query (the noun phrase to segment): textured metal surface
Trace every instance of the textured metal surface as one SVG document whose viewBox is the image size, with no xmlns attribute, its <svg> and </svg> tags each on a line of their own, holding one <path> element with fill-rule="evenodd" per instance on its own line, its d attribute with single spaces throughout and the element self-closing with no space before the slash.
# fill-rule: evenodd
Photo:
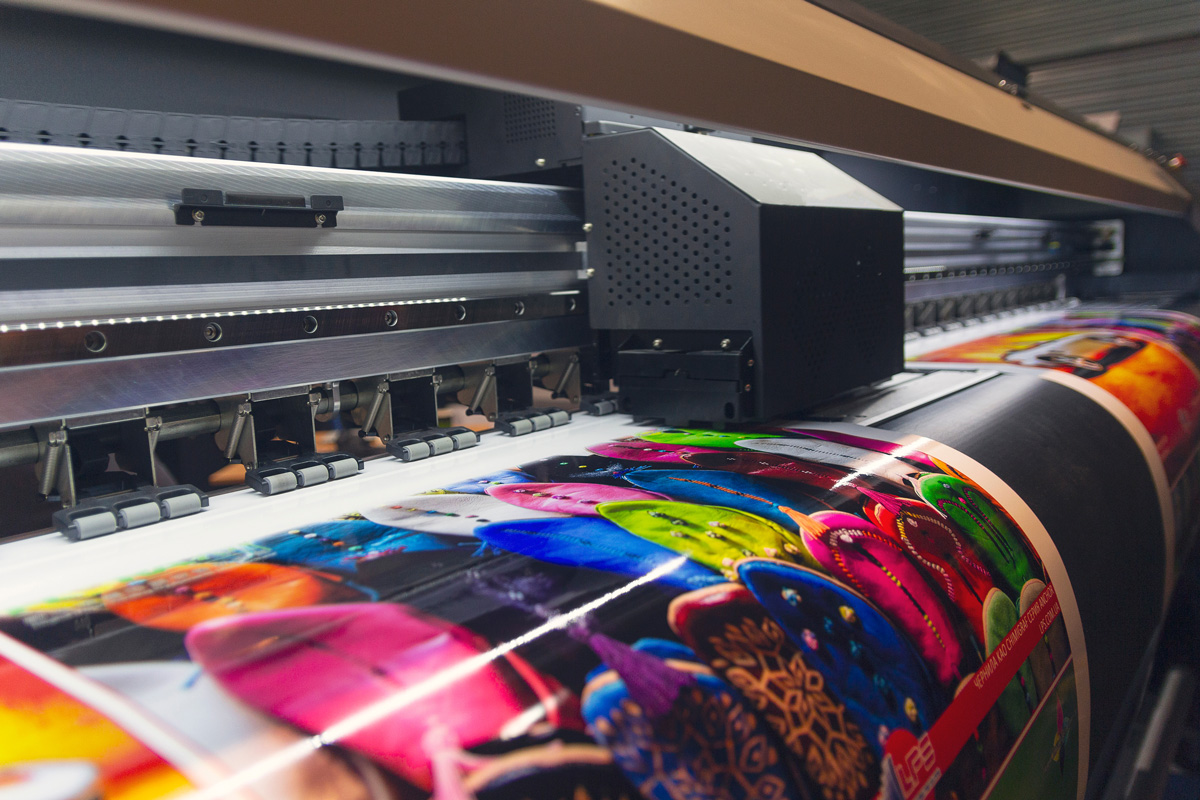
<svg viewBox="0 0 1200 800">
<path fill-rule="evenodd" d="M 1200 81 L 1200 0 L 1066 0 L 1052 3 L 1030 0 L 999 3 L 970 3 L 951 0 L 861 0 L 862 5 L 961 55 L 983 61 L 1001 50 L 1030 69 L 1029 88 L 1034 92 L 1077 114 L 1119 111 L 1121 129 L 1151 126 L 1159 138 L 1155 148 L 1165 153 L 1182 152 L 1194 163 L 1200 162 L 1200 123 L 1195 89 Z M 1185 181 L 1200 181 L 1200 166 L 1182 171 Z"/>
<path fill-rule="evenodd" d="M 22 4 L 306 54 L 373 67 L 678 120 L 705 127 L 775 137 L 868 154 L 1060 193 L 1183 214 L 1191 196 L 1157 165 L 1102 137 L 809 3 L 746 0 L 735 7 L 721 1 L 682 4 L 668 0 L 575 0 L 567 7 L 538 0 L 501 4 L 464 0 L 451 3 L 371 4 L 369 13 L 340 16 L 335 25 L 316 8 L 272 0 L 249 4 L 235 0 L 130 0 L 121 3 L 72 0 L 21 0 Z M 623 43 L 622 58 L 612 58 L 612 42 Z M 770 87 L 768 100 L 746 88 Z M 663 53 L 670 53 L 671 70 L 662 70 Z"/>
<path fill-rule="evenodd" d="M 585 317 L 577 316 L 526 321 L 514 320 L 440 329 L 436 328 L 135 357 L 5 369 L 1 377 L 8 399 L 0 408 L 0 427 L 11 427 L 60 418 L 273 389 L 511 356 L 588 344 L 592 338 Z"/>
<path fill-rule="evenodd" d="M 463 123 L 454 121 L 340 120 L 202 115 L 59 104 L 0 98 L 0 141 L 187 156 L 242 161 L 356 169 L 374 169 L 458 165 L 466 161 Z"/>
<path fill-rule="evenodd" d="M 860 0 L 860 4 L 968 58 L 979 59 L 990 57 L 1001 47 L 1014 59 L 1024 64 L 1034 64 L 1076 53 L 1115 49 L 1150 40 L 1200 34 L 1200 3 L 1195 0 L 1065 0 L 1049 3 L 1039 0 L 1015 0 L 1003 3 L 972 3 L 959 0 Z"/>
<path fill-rule="evenodd" d="M 278 308 L 259 313 L 238 312 L 221 315 L 178 315 L 98 320 L 72 325 L 0 326 L 0 377 L 10 367 L 71 361 L 87 361 L 204 349 L 235 349 L 240 346 L 348 337 L 364 334 L 457 326 L 517 319 L 535 319 L 584 313 L 583 304 L 573 295 L 536 294 L 473 300 L 462 298 L 394 304 Z"/>
<path fill-rule="evenodd" d="M 578 192 L 570 189 L 533 185 L 365 172 L 7 143 L 0 145 L 0 248 L 11 257 L 30 257 L 21 247 L 76 247 L 83 256 L 89 246 L 129 244 L 130 232 L 157 227 L 165 229 L 159 237 L 135 237 L 134 245 L 160 244 L 169 247 L 229 247 L 239 252 L 305 252 L 332 247 L 417 248 L 434 246 L 429 234 L 512 234 L 522 238 L 511 249 L 526 249 L 530 234 L 550 234 L 544 249 L 568 247 L 580 229 Z M 226 229 L 176 225 L 172 205 L 180 201 L 182 188 L 212 188 L 227 192 L 297 196 L 340 195 L 346 206 L 335 229 Z M 411 241 L 399 236 L 380 237 L 404 232 L 419 235 Z M 507 249 L 488 239 L 483 249 Z M 481 250 L 467 240 L 460 247 Z"/>
<path fill-rule="evenodd" d="M 1154 136 L 1154 147 L 1164 153 L 1182 152 L 1192 164 L 1181 173 L 1187 181 L 1200 182 L 1200 31 L 1191 37 L 1048 63 L 1031 70 L 1030 84 L 1035 90 L 1080 113 L 1119 111 L 1121 129 L 1152 128 Z M 1200 27 L 1200 3 L 1189 3 L 1190 14 L 1181 15 L 1180 24 Z"/>
<path fill-rule="evenodd" d="M 0 323 L 10 328 L 42 322 L 52 326 L 59 322 L 69 325 L 103 319 L 114 323 L 142 321 L 147 317 L 249 310 L 248 314 L 274 312 L 294 307 L 328 307 L 365 304 L 373 307 L 450 298 L 462 300 L 490 297 L 575 290 L 580 284 L 576 271 L 559 270 L 355 279 L 313 280 L 52 289 L 0 292 Z M 4 344 L 0 341 L 0 362 Z"/>
</svg>

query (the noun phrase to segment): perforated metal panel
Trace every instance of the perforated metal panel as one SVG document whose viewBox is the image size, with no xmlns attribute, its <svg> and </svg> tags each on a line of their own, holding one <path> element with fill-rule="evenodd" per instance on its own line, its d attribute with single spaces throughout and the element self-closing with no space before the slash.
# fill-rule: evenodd
<svg viewBox="0 0 1200 800">
<path fill-rule="evenodd" d="M 611 332 L 619 350 L 617 378 L 630 412 L 662 416 L 686 405 L 685 419 L 743 421 L 797 410 L 817 400 L 887 376 L 901 368 L 903 324 L 901 215 L 898 209 L 823 161 L 779 148 L 687 134 L 645 130 L 586 139 L 584 146 L 585 219 L 590 223 L 588 258 L 594 273 L 589 291 L 591 325 Z M 731 349 L 741 354 L 746 376 L 723 394 L 714 390 L 712 408 L 695 398 L 730 376 L 719 363 Z"/>
<path fill-rule="evenodd" d="M 505 93 L 502 100 L 505 142 L 509 144 L 555 138 L 557 134 L 557 116 L 556 105 L 553 101 L 517 94 Z"/>
<path fill-rule="evenodd" d="M 701 196 L 694 188 L 638 158 L 611 159 L 601 167 L 605 227 L 601 257 L 605 266 L 599 282 L 607 306 L 733 305 L 734 282 L 731 211 L 717 202 Z"/>
</svg>

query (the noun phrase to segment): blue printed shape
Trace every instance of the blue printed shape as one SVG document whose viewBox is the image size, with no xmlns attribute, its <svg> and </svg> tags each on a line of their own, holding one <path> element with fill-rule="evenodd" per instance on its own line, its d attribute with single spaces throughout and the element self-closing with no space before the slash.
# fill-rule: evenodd
<svg viewBox="0 0 1200 800">
<path fill-rule="evenodd" d="M 737 563 L 738 576 L 798 647 L 806 663 L 825 677 L 827 690 L 842 702 L 881 757 L 885 741 L 892 731 L 904 729 L 918 736 L 935 721 L 948 702 L 912 645 L 873 604 L 854 590 L 812 569 L 768 559 L 747 559 Z"/>
<path fill-rule="evenodd" d="M 583 567 L 634 577 L 641 577 L 651 570 L 664 564 L 679 559 L 679 554 L 634 535 L 607 520 L 591 517 L 516 520 L 485 525 L 476 529 L 475 534 L 478 539 L 497 549 L 513 552 L 554 564 Z M 678 567 L 659 578 L 660 583 L 686 590 L 694 589 L 722 582 L 724 578 L 705 567 L 690 561 L 683 561 Z"/>
</svg>

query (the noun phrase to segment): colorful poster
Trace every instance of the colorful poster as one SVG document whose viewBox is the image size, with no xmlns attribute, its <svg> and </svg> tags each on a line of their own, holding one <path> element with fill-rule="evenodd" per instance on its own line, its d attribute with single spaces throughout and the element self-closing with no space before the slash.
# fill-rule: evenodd
<svg viewBox="0 0 1200 800">
<path fill-rule="evenodd" d="M 222 760 L 223 773 L 185 797 L 214 798 L 245 790 L 308 797 L 315 779 L 295 780 L 297 767 L 321 756 L 320 775 L 342 770 L 337 796 L 471 798 L 827 798 L 1079 798 L 1086 782 L 1089 726 L 1086 652 L 1069 579 L 1048 536 L 1026 505 L 980 465 L 935 442 L 858 427 L 795 423 L 740 432 L 658 429 L 523 463 L 347 515 L 280 532 L 83 591 L 10 610 L 0 629 L 125 697 Z M 235 764 L 227 755 L 247 729 L 272 735 L 275 745 Z M 287 794 L 271 778 L 293 775 Z"/>
<path fill-rule="evenodd" d="M 0 653 L 0 797 L 47 798 L 85 798 L 102 797 L 106 800 L 136 800 L 166 796 L 186 790 L 192 785 L 176 768 L 107 716 Z"/>
<path fill-rule="evenodd" d="M 1153 439 L 1170 481 L 1174 483 L 1192 461 L 1197 443 L 1196 425 L 1200 418 L 1200 321 L 1176 312 L 1095 310 L 1071 313 L 1036 326 L 987 337 L 922 354 L 921 363 L 996 363 L 1057 370 L 1089 380 L 1121 401 L 1143 423 Z"/>
<path fill-rule="evenodd" d="M 1110 397 L 1123 407 L 1111 410 L 1130 412 L 1143 429 L 1164 472 L 1162 491 L 1165 510 L 1174 524 L 1168 530 L 1169 555 L 1179 564 L 1197 534 L 1185 527 L 1200 500 L 1200 320 L 1181 312 L 1133 308 L 1088 308 L 1075 310 L 1036 325 L 960 343 L 920 355 L 917 365 L 943 367 L 959 364 L 989 364 L 1050 370 L 1059 374 L 1057 380 L 1104 401 Z M 1098 398 L 1092 386 L 1104 392 Z"/>
</svg>

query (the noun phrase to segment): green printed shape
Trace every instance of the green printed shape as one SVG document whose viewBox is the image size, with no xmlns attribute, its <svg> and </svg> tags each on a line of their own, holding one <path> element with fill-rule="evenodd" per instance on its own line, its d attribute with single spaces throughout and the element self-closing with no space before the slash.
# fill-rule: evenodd
<svg viewBox="0 0 1200 800">
<path fill-rule="evenodd" d="M 639 436 L 643 440 L 662 444 L 736 450 L 744 449 L 737 445 L 738 441 L 750 439 L 769 438 L 780 438 L 780 433 L 752 433 L 733 431 L 720 431 L 701 429 L 677 429 L 673 428 L 644 433 Z"/>
<path fill-rule="evenodd" d="M 1038 702 L 1050 690 L 1061 663 L 1056 663 L 1049 645 L 1048 630 L 1035 647 L 1027 663 L 1032 669 L 1037 691 Z M 1019 600 L 1019 614 L 1024 615 L 1033 605 L 1046 587 L 1045 583 L 1039 580 L 1029 580 L 1023 588 Z"/>
<path fill-rule="evenodd" d="M 1021 665 L 1016 675 L 1003 690 L 998 702 L 1005 724 L 1014 737 L 1019 736 L 1037 703 L 1033 673 L 1027 661 Z M 1017 607 L 1008 596 L 998 589 L 993 588 L 985 598 L 983 610 L 985 630 L 985 646 L 988 656 L 994 651 L 1017 623 L 1019 617 Z"/>
<path fill-rule="evenodd" d="M 625 501 L 600 504 L 597 508 L 600 515 L 634 535 L 687 556 L 695 562 L 719 571 L 729 572 L 738 560 L 749 557 L 767 557 L 793 561 L 810 565 L 811 559 L 797 535 L 772 522 L 755 515 L 725 507 L 666 501 Z"/>
<path fill-rule="evenodd" d="M 951 520 L 974 544 L 991 570 L 997 584 L 1008 596 L 1019 596 L 1027 580 L 1043 578 L 1030 553 L 1022 535 L 1006 514 L 974 485 L 961 479 L 947 475 L 926 473 L 916 480 L 916 491 L 925 502 Z"/>
</svg>

